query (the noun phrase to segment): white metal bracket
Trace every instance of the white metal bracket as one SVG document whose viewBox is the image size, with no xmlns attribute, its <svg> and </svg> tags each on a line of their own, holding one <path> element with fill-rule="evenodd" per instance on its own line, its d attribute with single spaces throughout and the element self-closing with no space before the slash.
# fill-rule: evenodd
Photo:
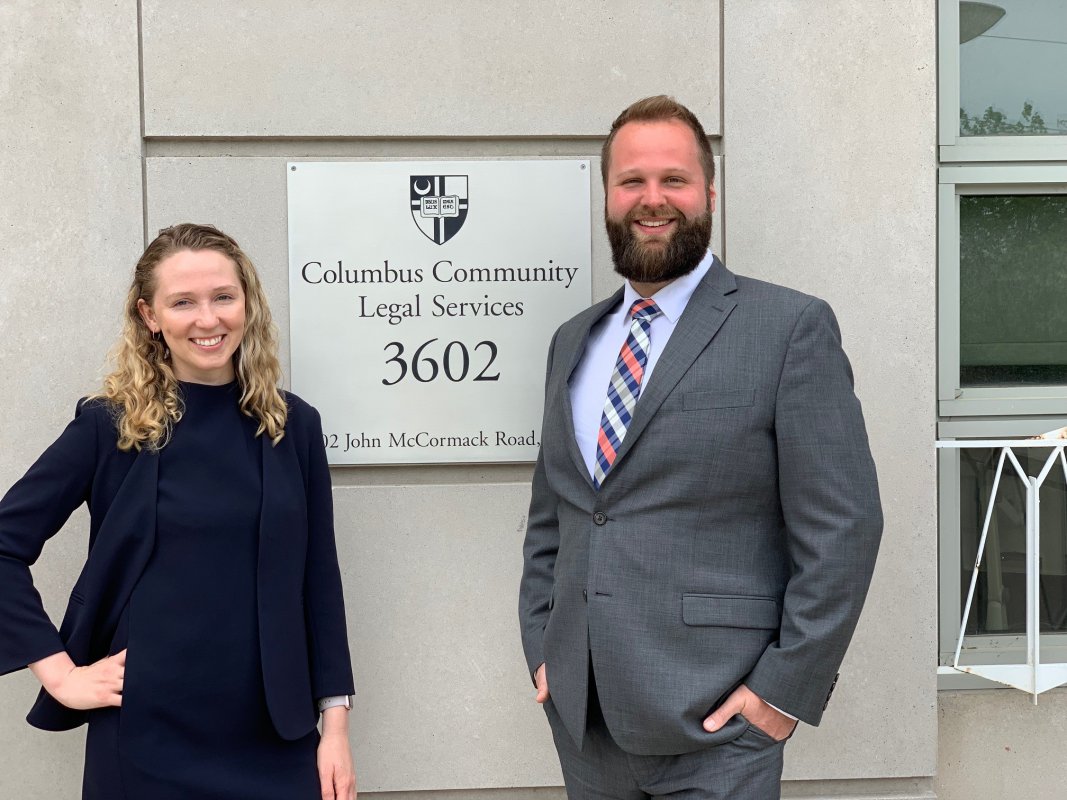
<svg viewBox="0 0 1067 800">
<path fill-rule="evenodd" d="M 959 634 L 952 666 L 939 668 L 940 675 L 961 672 L 975 675 L 1028 692 L 1036 704 L 1038 694 L 1067 682 L 1067 663 L 1041 663 L 1040 655 L 1040 488 L 1055 464 L 1059 461 L 1067 481 L 1067 458 L 1064 454 L 1067 440 L 1058 439 L 1014 440 L 959 440 L 937 441 L 936 448 L 959 449 L 985 448 L 1001 450 L 988 503 L 974 566 L 963 611 Z M 974 598 L 981 564 L 984 555 L 1005 461 L 1009 462 L 1025 488 L 1026 498 L 1025 518 L 1026 560 L 1026 664 L 963 665 L 959 664 L 968 619 Z M 1013 451 L 1019 448 L 1047 448 L 1050 452 L 1037 476 L 1028 476 Z"/>
</svg>

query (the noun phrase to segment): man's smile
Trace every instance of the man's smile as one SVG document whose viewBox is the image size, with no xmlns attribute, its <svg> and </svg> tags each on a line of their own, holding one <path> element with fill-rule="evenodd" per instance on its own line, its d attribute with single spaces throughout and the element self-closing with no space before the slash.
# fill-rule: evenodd
<svg viewBox="0 0 1067 800">
<path fill-rule="evenodd" d="M 672 229 L 678 218 L 640 218 L 633 221 L 634 228 L 639 232 L 651 235 L 660 234 L 664 233 Z"/>
</svg>

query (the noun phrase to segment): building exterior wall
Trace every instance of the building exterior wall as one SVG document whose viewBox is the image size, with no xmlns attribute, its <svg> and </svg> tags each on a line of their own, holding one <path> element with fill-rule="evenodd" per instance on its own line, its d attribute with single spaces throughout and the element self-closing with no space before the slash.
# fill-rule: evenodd
<svg viewBox="0 0 1067 800">
<path fill-rule="evenodd" d="M 935 11 L 929 2 L 678 0 L 670 4 L 478 1 L 321 3 L 92 0 L 61 4 L 15 0 L 0 7 L 0 167 L 0 374 L 5 375 L 5 413 L 0 420 L 0 487 L 7 488 L 69 420 L 76 399 L 97 386 L 134 260 L 157 229 L 182 220 L 213 222 L 239 239 L 259 267 L 282 334 L 283 364 L 288 368 L 286 160 L 598 157 L 602 138 L 616 113 L 637 97 L 666 91 L 692 107 L 708 127 L 720 168 L 714 247 L 734 271 L 791 285 L 827 298 L 838 313 L 878 464 L 887 528 L 872 592 L 833 702 L 820 729 L 802 728 L 787 750 L 787 797 L 926 798 L 935 787 L 942 798 L 969 784 L 971 717 L 1022 697 L 966 693 L 936 700 L 935 327 Z M 351 730 L 362 794 L 401 800 L 557 800 L 564 797 L 550 737 L 525 673 L 514 612 L 532 464 L 334 468 L 336 516 L 358 690 Z M 0 681 L 0 798 L 77 797 L 83 732 L 45 735 L 21 721 L 36 689 L 33 677 L 24 671 Z M 50 611 L 58 613 L 84 557 L 86 517 L 80 511 L 46 550 L 34 574 Z M 593 184 L 593 300 L 617 287 L 601 225 L 603 198 Z M 1011 711 L 1020 738 L 1032 724 L 1046 737 L 1056 731 L 1055 706 L 1037 716 Z M 1012 750 L 1021 771 L 1042 752 Z"/>
<path fill-rule="evenodd" d="M 1026 693 L 1008 689 L 940 692 L 938 699 L 939 749 L 936 788 L 938 800 L 1002 800 L 1006 798 L 1025 798 L 1029 800 L 1060 800 L 1064 797 L 1063 750 L 1067 734 L 1067 690 L 1060 688 L 1041 695 L 1036 706 Z"/>
<path fill-rule="evenodd" d="M 824 722 L 818 729 L 802 728 L 787 751 L 786 779 L 867 779 L 932 775 L 936 757 L 935 679 L 930 658 L 936 647 L 936 571 L 930 548 L 936 546 L 933 394 L 935 390 L 935 152 L 935 42 L 932 12 L 919 1 L 872 8 L 871 4 L 840 2 L 813 4 L 728 0 L 724 5 L 724 206 L 726 263 L 735 271 L 789 285 L 828 299 L 838 316 L 863 406 L 879 478 L 886 523 L 872 590 Z M 909 722 L 906 730 L 876 722 L 903 718 Z"/>
<path fill-rule="evenodd" d="M 3 377 L 3 418 L 0 424 L 0 485 L 5 491 L 72 418 L 76 400 L 99 381 L 98 366 L 114 338 L 118 314 L 135 258 L 143 247 L 141 141 L 138 69 L 138 25 L 136 4 L 101 0 L 56 4 L 17 0 L 0 4 L 0 286 L 0 373 Z M 0 798 L 77 797 L 80 790 L 81 735 L 49 736 L 22 721 L 39 687 L 27 670 L 0 681 Z M 58 616 L 84 559 L 88 517 L 80 511 L 48 547 L 36 570 L 36 582 L 50 612 Z"/>
<path fill-rule="evenodd" d="M 179 4 L 144 0 L 145 131 L 148 136 L 338 137 L 397 137 L 602 136 L 605 118 L 610 119 L 636 97 L 657 92 L 666 80 L 679 87 L 681 98 L 706 120 L 708 132 L 719 132 L 719 83 L 717 71 L 720 14 L 715 5 L 699 0 L 676 0 L 669 14 L 683 25 L 662 25 L 663 10 L 654 4 L 471 0 L 364 2 L 356 9 L 343 0 L 323 0 L 310 7 L 275 0 L 229 3 L 227 18 L 220 19 L 217 5 L 205 0 L 186 0 Z"/>
</svg>

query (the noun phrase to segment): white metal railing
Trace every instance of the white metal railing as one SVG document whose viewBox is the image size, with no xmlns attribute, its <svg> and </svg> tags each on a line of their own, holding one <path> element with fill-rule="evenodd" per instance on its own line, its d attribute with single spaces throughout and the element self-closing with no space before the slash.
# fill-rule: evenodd
<svg viewBox="0 0 1067 800">
<path fill-rule="evenodd" d="M 1042 663 L 1040 659 L 1040 488 L 1058 461 L 1067 481 L 1067 439 L 998 440 L 957 440 L 937 441 L 938 449 L 1001 449 L 994 477 L 962 617 L 952 666 L 938 668 L 938 674 L 969 673 L 1031 693 L 1036 704 L 1038 694 L 1067 682 L 1067 663 Z M 1026 601 L 1026 663 L 1006 664 L 960 665 L 960 656 L 964 641 L 967 622 L 974 598 L 981 564 L 985 551 L 1004 465 L 1007 460 L 1025 488 Z M 1012 450 L 1019 448 L 1043 448 L 1051 450 L 1037 476 L 1028 475 Z"/>
</svg>

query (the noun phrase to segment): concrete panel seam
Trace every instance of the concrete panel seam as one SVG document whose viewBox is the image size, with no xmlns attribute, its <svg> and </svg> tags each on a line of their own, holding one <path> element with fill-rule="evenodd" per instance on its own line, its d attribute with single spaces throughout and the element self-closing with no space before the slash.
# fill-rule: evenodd
<svg viewBox="0 0 1067 800">
<path fill-rule="evenodd" d="M 529 489 L 529 482 L 504 481 L 491 483 L 479 480 L 474 482 L 466 483 L 459 482 L 453 483 L 415 484 L 409 483 L 375 484 L 364 485 L 360 484 L 334 484 L 333 490 L 364 489 L 373 489 L 377 490 L 386 489 L 393 490 L 397 489 L 415 491 L 426 489 L 464 489 L 472 486 L 489 488 L 511 487 Z"/>
<path fill-rule="evenodd" d="M 725 28 L 726 24 L 725 15 L 725 0 L 719 0 L 718 6 L 719 20 L 718 30 L 719 36 L 719 48 L 718 52 L 719 60 L 719 94 L 718 98 L 719 108 L 719 134 L 721 139 L 725 138 L 726 123 L 725 110 L 725 93 L 726 89 L 725 82 Z M 717 154 L 721 156 L 721 148 Z"/>
<path fill-rule="evenodd" d="M 172 157 L 176 158 L 245 157 L 323 158 L 339 157 L 394 158 L 476 157 L 557 158 L 576 156 L 598 158 L 604 137 L 404 137 L 235 137 L 145 137 L 145 152 L 148 157 Z M 708 136 L 714 155 L 721 154 L 721 142 L 718 137 Z"/>
<path fill-rule="evenodd" d="M 140 136 L 140 159 L 142 218 L 143 238 L 146 245 L 149 241 L 148 220 L 147 154 L 147 149 L 145 135 L 145 87 L 144 64 L 143 25 L 143 11 L 142 0 L 137 0 L 137 51 L 138 73 L 138 93 Z"/>
</svg>

